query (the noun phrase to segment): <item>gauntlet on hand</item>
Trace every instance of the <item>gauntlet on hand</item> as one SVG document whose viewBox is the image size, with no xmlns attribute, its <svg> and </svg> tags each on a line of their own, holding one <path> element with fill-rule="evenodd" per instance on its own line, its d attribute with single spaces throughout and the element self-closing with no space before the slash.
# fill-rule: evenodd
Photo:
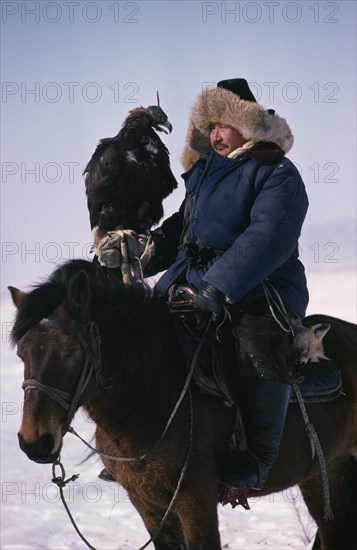
<svg viewBox="0 0 357 550">
<path fill-rule="evenodd" d="M 100 240 L 96 249 L 99 263 L 103 266 L 110 268 L 116 268 L 121 267 L 125 264 L 129 264 L 137 275 L 142 277 L 145 268 L 150 260 L 156 254 L 155 241 L 155 237 L 161 234 L 159 229 L 146 234 L 138 234 L 132 230 L 118 230 L 108 232 L 106 236 Z"/>
<path fill-rule="evenodd" d="M 216 320 L 219 314 L 225 298 L 224 294 L 209 283 L 203 282 L 203 284 L 197 295 L 194 308 L 200 312 L 207 313 L 211 313 L 214 321 Z"/>
<path fill-rule="evenodd" d="M 99 263 L 103 266 L 110 268 L 119 268 L 125 261 L 129 262 L 138 256 L 140 252 L 140 247 L 137 233 L 131 230 L 117 230 L 108 232 L 106 236 L 99 242 L 96 249 L 96 253 L 98 257 Z M 123 244 L 126 243 L 127 254 L 128 258 L 123 257 Z"/>
</svg>

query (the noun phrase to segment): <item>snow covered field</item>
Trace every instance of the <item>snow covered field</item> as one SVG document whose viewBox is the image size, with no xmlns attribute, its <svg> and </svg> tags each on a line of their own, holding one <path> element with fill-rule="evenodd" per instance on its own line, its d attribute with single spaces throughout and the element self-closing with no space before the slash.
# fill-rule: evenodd
<svg viewBox="0 0 357 550">
<path fill-rule="evenodd" d="M 1 389 L 2 410 L 1 423 L 1 498 L 2 518 L 1 550 L 52 550 L 81 549 L 86 547 L 75 532 L 59 499 L 57 487 L 51 483 L 52 465 L 38 465 L 28 460 L 18 447 L 16 434 L 20 424 L 22 396 L 22 366 L 14 352 L 9 350 L 7 337 L 14 311 L 9 299 L 4 295 L 2 302 L 2 344 Z M 67 486 L 66 492 L 69 506 L 84 535 L 95 548 L 102 550 L 133 550 L 143 545 L 149 537 L 139 516 L 130 503 L 124 491 L 114 483 L 105 483 L 97 478 L 102 464 L 93 458 L 81 465 L 87 454 L 84 446 L 69 433 L 65 439 L 62 458 L 68 478 L 75 473 L 80 473 L 80 478 Z M 251 510 L 219 508 L 220 529 L 223 548 L 231 550 L 250 550 L 264 548 L 278 550 L 311 548 L 315 527 L 296 488 L 283 493 L 250 500 Z M 326 313 L 356 323 L 356 275 L 354 271 L 326 273 L 314 272 L 309 273 L 310 303 L 308 313 Z M 79 411 L 74 422 L 75 429 L 86 438 L 90 438 L 93 431 L 93 423 Z"/>
</svg>

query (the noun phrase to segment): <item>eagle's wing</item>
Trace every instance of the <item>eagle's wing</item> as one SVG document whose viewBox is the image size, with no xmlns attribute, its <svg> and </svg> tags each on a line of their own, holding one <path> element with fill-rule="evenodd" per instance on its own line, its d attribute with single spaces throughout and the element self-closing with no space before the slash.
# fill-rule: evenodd
<svg viewBox="0 0 357 550">
<path fill-rule="evenodd" d="M 115 172 L 113 169 L 118 160 L 118 149 L 117 144 L 114 138 L 108 138 L 101 140 L 87 165 L 86 166 L 83 173 L 85 177 L 85 184 L 91 228 L 95 227 L 98 223 L 103 207 L 109 203 L 109 199 L 108 194 L 105 189 L 113 178 L 115 178 Z"/>
<path fill-rule="evenodd" d="M 142 109 L 138 109 L 131 112 L 124 123 L 123 128 L 116 137 L 101 140 L 84 171 L 86 191 L 92 229 L 97 225 L 101 234 L 119 227 L 126 229 L 131 229 L 139 233 L 148 232 L 153 225 L 159 222 L 163 215 L 162 201 L 178 186 L 170 168 L 169 154 L 167 149 L 160 138 L 147 121 L 148 113 Z"/>
</svg>

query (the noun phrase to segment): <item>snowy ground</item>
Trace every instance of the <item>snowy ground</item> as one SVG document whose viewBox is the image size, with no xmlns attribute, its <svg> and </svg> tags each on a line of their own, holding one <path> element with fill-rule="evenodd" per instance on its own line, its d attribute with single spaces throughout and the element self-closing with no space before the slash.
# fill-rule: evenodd
<svg viewBox="0 0 357 550">
<path fill-rule="evenodd" d="M 7 334 L 11 324 L 13 309 L 8 299 L 4 297 L 2 316 L 2 345 L 1 390 L 2 409 L 1 424 L 1 496 L 2 519 L 1 550 L 58 550 L 86 548 L 75 532 L 60 501 L 57 488 L 51 483 L 52 473 L 50 465 L 38 465 L 28 460 L 18 447 L 16 434 L 20 424 L 22 395 L 21 385 L 22 377 L 21 364 L 13 351 L 9 351 Z M 82 531 L 92 545 L 99 550 L 134 550 L 143 545 L 148 537 L 140 518 L 130 503 L 124 491 L 114 483 L 105 483 L 96 478 L 102 466 L 94 458 L 80 465 L 87 454 L 82 444 L 69 433 L 65 440 L 62 458 L 68 477 L 79 472 L 81 477 L 67 487 L 66 492 L 70 508 Z M 296 488 L 283 493 L 250 500 L 251 510 L 220 508 L 219 512 L 222 546 L 230 550 L 249 550 L 266 548 L 276 550 L 299 549 L 311 548 L 315 527 Z M 308 313 L 327 313 L 356 323 L 356 276 L 354 272 L 340 272 L 331 274 L 309 273 L 311 299 Z M 85 437 L 90 438 L 93 431 L 93 424 L 78 411 L 74 426 Z"/>
</svg>

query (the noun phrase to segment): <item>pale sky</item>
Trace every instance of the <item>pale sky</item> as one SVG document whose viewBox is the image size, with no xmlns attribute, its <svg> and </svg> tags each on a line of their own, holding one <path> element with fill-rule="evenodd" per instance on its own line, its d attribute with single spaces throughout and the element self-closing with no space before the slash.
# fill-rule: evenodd
<svg viewBox="0 0 357 550">
<path fill-rule="evenodd" d="M 94 150 L 99 139 L 117 134 L 130 108 L 155 103 L 156 89 L 160 91 L 161 104 L 174 127 L 172 135 L 161 137 L 171 152 L 172 168 L 179 182 L 179 188 L 165 203 L 165 217 L 177 210 L 184 194 L 180 163 L 190 107 L 203 88 L 225 78 L 243 77 L 247 79 L 259 102 L 286 118 L 295 136 L 295 143 L 288 156 L 300 169 L 311 201 L 305 228 L 318 226 L 318 235 L 306 232 L 304 241 L 306 261 L 320 259 L 332 250 L 325 247 L 332 242 L 339 246 L 339 267 L 355 262 L 356 251 L 354 238 L 356 214 L 356 3 L 352 1 L 255 1 L 245 2 L 157 1 L 120 2 L 109 1 L 84 1 L 2 1 L 2 67 L 1 138 L 2 195 L 1 214 L 2 256 L 1 261 L 2 289 L 9 284 L 22 287 L 39 280 L 54 269 L 56 263 L 71 257 L 87 257 L 91 235 L 81 172 Z"/>
</svg>

